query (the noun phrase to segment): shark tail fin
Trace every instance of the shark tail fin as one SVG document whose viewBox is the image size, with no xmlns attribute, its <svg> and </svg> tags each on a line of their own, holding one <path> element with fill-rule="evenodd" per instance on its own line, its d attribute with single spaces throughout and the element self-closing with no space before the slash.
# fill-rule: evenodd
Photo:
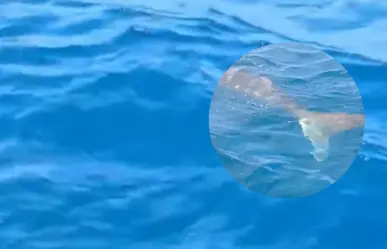
<svg viewBox="0 0 387 249">
<path fill-rule="evenodd" d="M 313 152 L 311 152 L 316 161 L 320 162 L 325 160 L 328 157 L 329 153 L 329 135 L 324 134 L 324 133 L 321 127 L 320 128 L 313 119 L 305 118 L 300 118 L 299 123 L 302 129 L 303 135 L 310 141 L 314 148 Z"/>
<path fill-rule="evenodd" d="M 305 137 L 313 144 L 314 150 L 311 154 L 313 155 L 316 160 L 320 162 L 325 160 L 329 155 L 329 141 L 330 137 L 338 132 L 349 130 L 359 127 L 364 127 L 364 114 L 333 113 L 329 113 L 313 112 L 298 109 L 293 112 L 298 117 L 300 126 Z"/>
</svg>

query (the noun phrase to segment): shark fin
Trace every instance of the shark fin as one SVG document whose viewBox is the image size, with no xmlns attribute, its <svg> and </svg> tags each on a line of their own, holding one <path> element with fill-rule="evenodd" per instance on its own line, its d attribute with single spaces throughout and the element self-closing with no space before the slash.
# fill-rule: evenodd
<svg viewBox="0 0 387 249">
<path fill-rule="evenodd" d="M 307 118 L 300 118 L 299 123 L 302 129 L 302 131 L 305 137 L 310 141 L 314 148 L 314 151 L 312 152 L 311 153 L 315 159 L 315 160 L 320 162 L 325 160 L 328 157 L 329 153 L 329 136 L 325 135 L 320 127 L 316 124 L 314 120 Z"/>
</svg>

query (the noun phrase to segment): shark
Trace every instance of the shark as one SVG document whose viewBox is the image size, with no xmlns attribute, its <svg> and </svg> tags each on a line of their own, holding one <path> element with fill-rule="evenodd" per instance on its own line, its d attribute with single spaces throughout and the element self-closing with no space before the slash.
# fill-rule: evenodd
<svg viewBox="0 0 387 249">
<path fill-rule="evenodd" d="M 219 84 L 245 94 L 253 98 L 263 99 L 270 106 L 274 106 L 282 108 L 289 112 L 297 119 L 305 138 L 309 140 L 313 147 L 312 154 L 316 161 L 321 162 L 325 160 L 329 155 L 329 141 L 330 137 L 340 132 L 351 130 L 360 127 L 364 127 L 365 118 L 363 114 L 337 113 L 330 113 L 310 111 L 298 105 L 296 101 L 278 88 L 268 76 L 256 76 L 251 74 L 245 69 L 234 67 L 230 67 L 224 74 L 220 80 Z"/>
</svg>

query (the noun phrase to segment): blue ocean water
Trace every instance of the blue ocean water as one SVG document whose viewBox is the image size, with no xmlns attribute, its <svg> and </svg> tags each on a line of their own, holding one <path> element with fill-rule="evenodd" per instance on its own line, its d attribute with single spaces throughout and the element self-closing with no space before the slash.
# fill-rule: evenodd
<svg viewBox="0 0 387 249">
<path fill-rule="evenodd" d="M 0 248 L 212 248 L 316 249 L 349 248 L 386 249 L 387 214 L 386 171 L 387 152 L 386 97 L 385 83 L 387 79 L 387 3 L 374 0 L 317 0 L 313 1 L 259 0 L 234 1 L 220 0 L 198 1 L 156 0 L 50 0 L 5 0 L 0 3 L 0 179 Z M 212 93 L 223 72 L 242 55 L 255 48 L 269 44 L 289 41 L 304 42 L 326 52 L 342 63 L 357 83 L 364 102 L 366 117 L 366 130 L 361 150 L 352 167 L 336 184 L 320 193 L 306 198 L 286 200 L 268 198 L 252 192 L 234 180 L 223 167 L 211 144 L 208 129 L 208 112 Z"/>
</svg>

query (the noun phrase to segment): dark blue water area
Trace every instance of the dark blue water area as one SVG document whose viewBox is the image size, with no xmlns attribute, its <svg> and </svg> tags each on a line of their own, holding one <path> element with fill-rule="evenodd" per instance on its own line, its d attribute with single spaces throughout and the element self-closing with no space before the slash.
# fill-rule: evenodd
<svg viewBox="0 0 387 249">
<path fill-rule="evenodd" d="M 384 32 L 387 24 L 387 5 L 382 1 L 298 1 L 168 1 L 76 0 L 27 1 L 19 0 L 0 2 L 0 248 L 136 248 L 297 248 L 330 249 L 339 248 L 386 248 L 387 214 L 386 171 L 387 151 L 386 100 L 387 62 L 387 37 Z M 208 118 L 211 96 L 223 72 L 241 56 L 252 49 L 277 42 L 304 42 L 328 53 L 342 63 L 357 83 L 363 99 L 366 116 L 364 141 L 358 156 L 348 172 L 334 185 L 313 196 L 293 199 L 273 199 L 250 191 L 233 179 L 222 165 L 211 143 L 208 125 Z"/>
</svg>

